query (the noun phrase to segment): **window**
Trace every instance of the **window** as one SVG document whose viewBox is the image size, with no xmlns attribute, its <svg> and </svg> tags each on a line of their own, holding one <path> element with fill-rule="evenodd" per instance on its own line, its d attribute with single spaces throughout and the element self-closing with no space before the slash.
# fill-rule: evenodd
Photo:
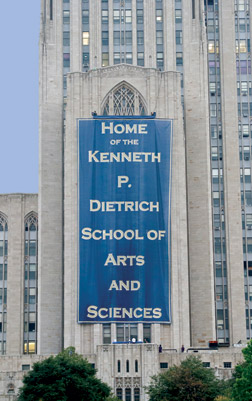
<svg viewBox="0 0 252 401">
<path fill-rule="evenodd" d="M 103 344 L 111 344 L 111 324 L 103 324 Z"/>
<path fill-rule="evenodd" d="M 248 206 L 252 206 L 252 195 L 251 191 L 245 191 L 245 205 Z"/>
<path fill-rule="evenodd" d="M 241 11 L 245 11 L 245 0 L 238 0 L 238 10 Z"/>
<path fill-rule="evenodd" d="M 137 324 L 118 324 L 116 325 L 117 335 L 117 341 L 120 342 L 125 342 L 132 341 L 134 338 L 137 342 L 138 338 L 138 329 Z"/>
<path fill-rule="evenodd" d="M 35 353 L 35 342 L 31 341 L 28 341 L 30 342 L 24 344 L 24 351 L 25 355 L 26 353 L 33 354 Z"/>
<path fill-rule="evenodd" d="M 7 276 L 8 254 L 8 227 L 7 218 L 4 214 L 0 212 L 0 306 L 1 310 L 0 315 L 0 355 L 6 354 L 6 346 L 5 335 L 7 327 Z"/>
<path fill-rule="evenodd" d="M 209 84 L 209 88 L 211 96 L 214 96 L 216 92 L 216 83 L 214 82 L 210 82 Z"/>
<path fill-rule="evenodd" d="M 36 353 L 37 333 L 37 252 L 38 230 L 38 222 L 37 215 L 32 212 L 25 219 L 25 254 L 24 289 L 24 353 Z"/>
<path fill-rule="evenodd" d="M 119 31 L 114 31 L 113 34 L 113 41 L 115 46 L 121 45 L 120 44 L 120 40 L 121 32 Z"/>
<path fill-rule="evenodd" d="M 145 323 L 143 325 L 143 333 L 144 343 L 151 343 L 151 324 Z"/>
<path fill-rule="evenodd" d="M 215 51 L 215 42 L 210 40 L 208 42 L 208 52 L 210 53 L 214 53 Z"/>
<path fill-rule="evenodd" d="M 203 367 L 208 368 L 210 368 L 210 362 L 203 362 L 202 365 L 203 363 Z"/>
<path fill-rule="evenodd" d="M 127 360 L 126 363 L 126 373 L 129 373 L 129 360 Z"/>
<path fill-rule="evenodd" d="M 210 116 L 212 117 L 216 117 L 217 115 L 217 110 L 216 103 L 212 103 L 211 105 L 210 103 Z"/>
<path fill-rule="evenodd" d="M 144 105 L 144 101 L 140 93 L 130 86 L 124 83 L 121 83 L 108 94 L 103 102 L 103 115 L 146 115 L 146 110 Z M 113 101 L 111 102 L 109 101 L 112 96 Z M 119 61 L 120 59 L 120 52 L 119 55 Z"/>
<path fill-rule="evenodd" d="M 131 401 L 131 388 L 126 388 L 125 391 L 125 401 Z"/>
<path fill-rule="evenodd" d="M 50 20 L 53 20 L 53 0 L 50 0 Z"/>
<path fill-rule="evenodd" d="M 82 23 L 84 24 L 88 24 L 89 22 L 89 10 L 82 10 Z"/>
<path fill-rule="evenodd" d="M 89 53 L 83 53 L 83 66 L 89 66 Z"/>
<path fill-rule="evenodd" d="M 223 299 L 223 287 L 221 285 L 217 285 L 216 288 L 216 300 L 218 301 L 222 301 Z"/>
<path fill-rule="evenodd" d="M 143 24 L 143 9 L 137 9 L 136 14 L 137 12 L 137 24 Z"/>
<path fill-rule="evenodd" d="M 138 388 L 134 388 L 134 401 L 140 401 L 140 389 Z"/>
<path fill-rule="evenodd" d="M 102 10 L 102 23 L 108 23 L 108 10 Z"/>
<path fill-rule="evenodd" d="M 117 372 L 120 373 L 121 371 L 121 362 L 119 359 L 117 362 Z"/>
<path fill-rule="evenodd" d="M 123 393 L 121 388 L 117 388 L 116 391 L 116 395 L 119 400 L 123 400 Z"/>
<path fill-rule="evenodd" d="M 128 64 L 132 64 L 132 53 L 128 53 L 130 52 L 126 53 L 126 63 Z"/>
<path fill-rule="evenodd" d="M 163 13 L 162 9 L 157 9 L 156 12 L 156 21 L 157 23 L 161 23 L 163 20 Z"/>
<path fill-rule="evenodd" d="M 142 52 L 138 52 L 137 55 L 137 65 L 140 66 L 144 66 L 144 53 Z"/>
<path fill-rule="evenodd" d="M 182 31 L 180 30 L 176 30 L 176 44 L 178 45 L 182 45 L 183 41 Z"/>
<path fill-rule="evenodd" d="M 135 360 L 135 371 L 137 374 L 138 370 L 138 360 Z"/>
<path fill-rule="evenodd" d="M 70 11 L 68 10 L 64 10 L 63 13 L 63 24 L 70 24 Z"/>
<path fill-rule="evenodd" d="M 109 65 L 109 53 L 102 53 L 102 67 L 105 67 Z"/>
<path fill-rule="evenodd" d="M 137 45 L 144 45 L 144 31 L 140 30 L 142 31 L 137 31 Z"/>
<path fill-rule="evenodd" d="M 63 31 L 63 46 L 70 46 L 70 33 L 69 31 L 65 31 L 64 33 Z"/>
<path fill-rule="evenodd" d="M 70 67 L 70 53 L 64 53 L 63 56 L 63 66 L 66 67 Z"/>
<path fill-rule="evenodd" d="M 168 363 L 166 362 L 161 362 L 160 365 L 160 369 L 168 369 Z"/>
<path fill-rule="evenodd" d="M 108 45 L 109 43 L 109 32 L 107 31 L 102 31 L 102 45 Z"/>
<path fill-rule="evenodd" d="M 120 23 L 120 10 L 114 10 L 113 13 L 113 18 L 114 24 Z"/>
<path fill-rule="evenodd" d="M 163 52 L 157 52 L 157 68 L 163 68 L 164 64 L 164 57 Z"/>
<path fill-rule="evenodd" d="M 232 363 L 230 362 L 224 362 L 223 366 L 225 367 L 223 368 L 232 368 Z"/>
<path fill-rule="evenodd" d="M 175 12 L 175 22 L 177 23 L 181 23 L 182 21 L 182 10 L 180 9 L 176 9 Z"/>
<path fill-rule="evenodd" d="M 23 365 L 22 366 L 22 371 L 26 371 L 30 370 L 30 365 L 29 364 L 25 364 Z"/>
<path fill-rule="evenodd" d="M 246 40 L 236 40 L 236 53 L 246 53 L 247 51 L 247 49 Z"/>
<path fill-rule="evenodd" d="M 249 168 L 244 168 L 244 173 L 245 183 L 250 183 L 251 181 L 251 169 Z"/>
<path fill-rule="evenodd" d="M 127 45 L 131 45 L 132 43 L 132 31 L 126 31 L 125 34 L 125 44 Z"/>
<path fill-rule="evenodd" d="M 192 19 L 195 19 L 195 0 L 192 0 Z"/>
<path fill-rule="evenodd" d="M 125 10 L 125 23 L 131 23 L 132 21 L 132 11 L 130 10 Z"/>
<path fill-rule="evenodd" d="M 87 32 L 83 32 L 83 46 L 89 45 L 89 32 L 85 31 Z"/>
<path fill-rule="evenodd" d="M 156 32 L 156 44 L 158 45 L 162 45 L 163 43 L 163 30 L 159 30 L 157 31 Z"/>
<path fill-rule="evenodd" d="M 176 55 L 176 65 L 178 66 L 183 65 L 183 53 L 181 52 L 177 52 Z"/>
<path fill-rule="evenodd" d="M 218 309 L 217 312 L 217 329 L 222 330 L 224 329 L 224 319 L 223 315 L 224 317 L 223 311 L 222 309 Z"/>
</svg>

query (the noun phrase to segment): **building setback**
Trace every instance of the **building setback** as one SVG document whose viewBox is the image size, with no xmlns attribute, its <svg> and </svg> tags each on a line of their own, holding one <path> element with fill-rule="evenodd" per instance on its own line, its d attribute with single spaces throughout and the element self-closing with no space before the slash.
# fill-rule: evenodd
<svg viewBox="0 0 252 401">
<path fill-rule="evenodd" d="M 215 368 L 218 375 L 228 377 L 232 368 L 242 359 L 239 345 L 246 344 L 252 333 L 252 186 L 251 182 L 252 92 L 251 59 L 251 0 L 41 0 L 40 62 L 39 77 L 39 195 L 11 194 L 0 197 L 0 400 L 11 400 L 21 382 L 23 371 L 29 369 L 33 362 L 72 346 L 96 367 L 98 377 L 107 382 L 119 398 L 125 401 L 148 400 L 145 388 L 151 376 L 186 357 L 180 351 L 182 343 L 189 352 L 197 351 L 206 365 Z M 149 116 L 153 113 L 160 119 L 173 119 L 171 225 L 171 323 L 112 323 L 78 324 L 78 190 L 77 119 L 92 118 L 92 113 L 101 116 Z M 110 154 L 90 153 L 93 163 L 120 161 L 125 155 Z M 115 203 L 94 201 L 92 207 L 127 207 Z M 159 156 L 155 153 L 136 155 L 144 160 L 155 161 Z M 209 340 L 219 342 L 219 350 L 209 350 Z M 147 342 L 130 343 L 131 338 Z M 163 353 L 157 352 L 162 343 Z M 136 201 L 132 208 L 140 207 Z M 134 159 L 133 153 L 125 156 Z"/>
</svg>

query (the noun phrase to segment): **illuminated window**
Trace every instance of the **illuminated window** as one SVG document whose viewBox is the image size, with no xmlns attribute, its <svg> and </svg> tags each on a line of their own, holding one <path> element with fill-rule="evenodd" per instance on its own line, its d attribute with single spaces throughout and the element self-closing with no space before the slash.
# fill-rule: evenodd
<svg viewBox="0 0 252 401">
<path fill-rule="evenodd" d="M 105 67 L 109 65 L 109 53 L 102 53 L 102 67 Z"/>
<path fill-rule="evenodd" d="M 245 0 L 238 0 L 238 10 L 241 11 L 245 11 Z"/>
<path fill-rule="evenodd" d="M 131 23 L 132 21 L 132 11 L 130 10 L 125 10 L 125 22 L 127 23 Z"/>
<path fill-rule="evenodd" d="M 36 348 L 35 346 L 35 342 L 29 341 L 29 342 L 24 344 L 24 353 L 27 353 L 32 354 L 36 353 L 35 348 Z"/>
<path fill-rule="evenodd" d="M 213 41 L 208 41 L 208 52 L 210 53 L 214 53 L 215 51 L 215 42 Z"/>
<path fill-rule="evenodd" d="M 102 10 L 102 23 L 108 23 L 108 10 Z"/>
<path fill-rule="evenodd" d="M 157 9 L 156 12 L 156 22 L 160 23 L 161 22 L 163 21 L 163 13 L 162 9 Z"/>
<path fill-rule="evenodd" d="M 83 32 L 83 44 L 84 46 L 89 45 L 89 32 Z"/>
<path fill-rule="evenodd" d="M 246 53 L 247 51 L 247 49 L 246 40 L 236 40 L 236 53 Z"/>
<path fill-rule="evenodd" d="M 114 10 L 113 13 L 113 20 L 115 24 L 120 23 L 120 10 Z"/>
</svg>

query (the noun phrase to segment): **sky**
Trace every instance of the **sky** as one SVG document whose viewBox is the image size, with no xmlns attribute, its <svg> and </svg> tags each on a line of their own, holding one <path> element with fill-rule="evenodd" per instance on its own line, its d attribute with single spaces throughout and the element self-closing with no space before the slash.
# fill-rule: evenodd
<svg viewBox="0 0 252 401">
<path fill-rule="evenodd" d="M 0 193 L 38 193 L 38 57 L 40 13 L 40 0 L 12 1 L 1 1 L 1 21 L 0 28 L 2 53 L 0 67 L 0 89 L 1 93 L 0 112 L 1 123 L 0 128 Z"/>
</svg>

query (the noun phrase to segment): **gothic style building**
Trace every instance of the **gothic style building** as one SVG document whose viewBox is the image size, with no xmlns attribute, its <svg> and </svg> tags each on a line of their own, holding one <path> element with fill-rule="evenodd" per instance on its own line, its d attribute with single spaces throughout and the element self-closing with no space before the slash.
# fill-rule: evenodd
<svg viewBox="0 0 252 401">
<path fill-rule="evenodd" d="M 179 351 L 183 343 L 188 353 L 197 351 L 206 365 L 216 369 L 217 374 L 228 375 L 235 364 L 241 360 L 241 346 L 252 337 L 252 229 L 251 138 L 252 111 L 251 38 L 252 0 L 41 0 L 39 135 L 39 194 L 0 194 L 0 400 L 12 400 L 21 382 L 23 371 L 29 369 L 33 362 L 72 345 L 97 368 L 97 375 L 109 384 L 117 396 L 124 401 L 148 400 L 145 389 L 152 375 L 185 358 Z M 172 191 L 171 206 L 171 323 L 112 323 L 78 324 L 78 186 L 77 119 L 91 118 L 94 113 L 100 116 L 148 116 L 156 112 L 156 119 L 173 119 Z M 210 341 L 218 341 L 219 350 L 209 350 Z M 163 348 L 163 353 L 158 352 L 159 343 Z M 130 344 L 132 337 L 139 341 Z"/>
</svg>

